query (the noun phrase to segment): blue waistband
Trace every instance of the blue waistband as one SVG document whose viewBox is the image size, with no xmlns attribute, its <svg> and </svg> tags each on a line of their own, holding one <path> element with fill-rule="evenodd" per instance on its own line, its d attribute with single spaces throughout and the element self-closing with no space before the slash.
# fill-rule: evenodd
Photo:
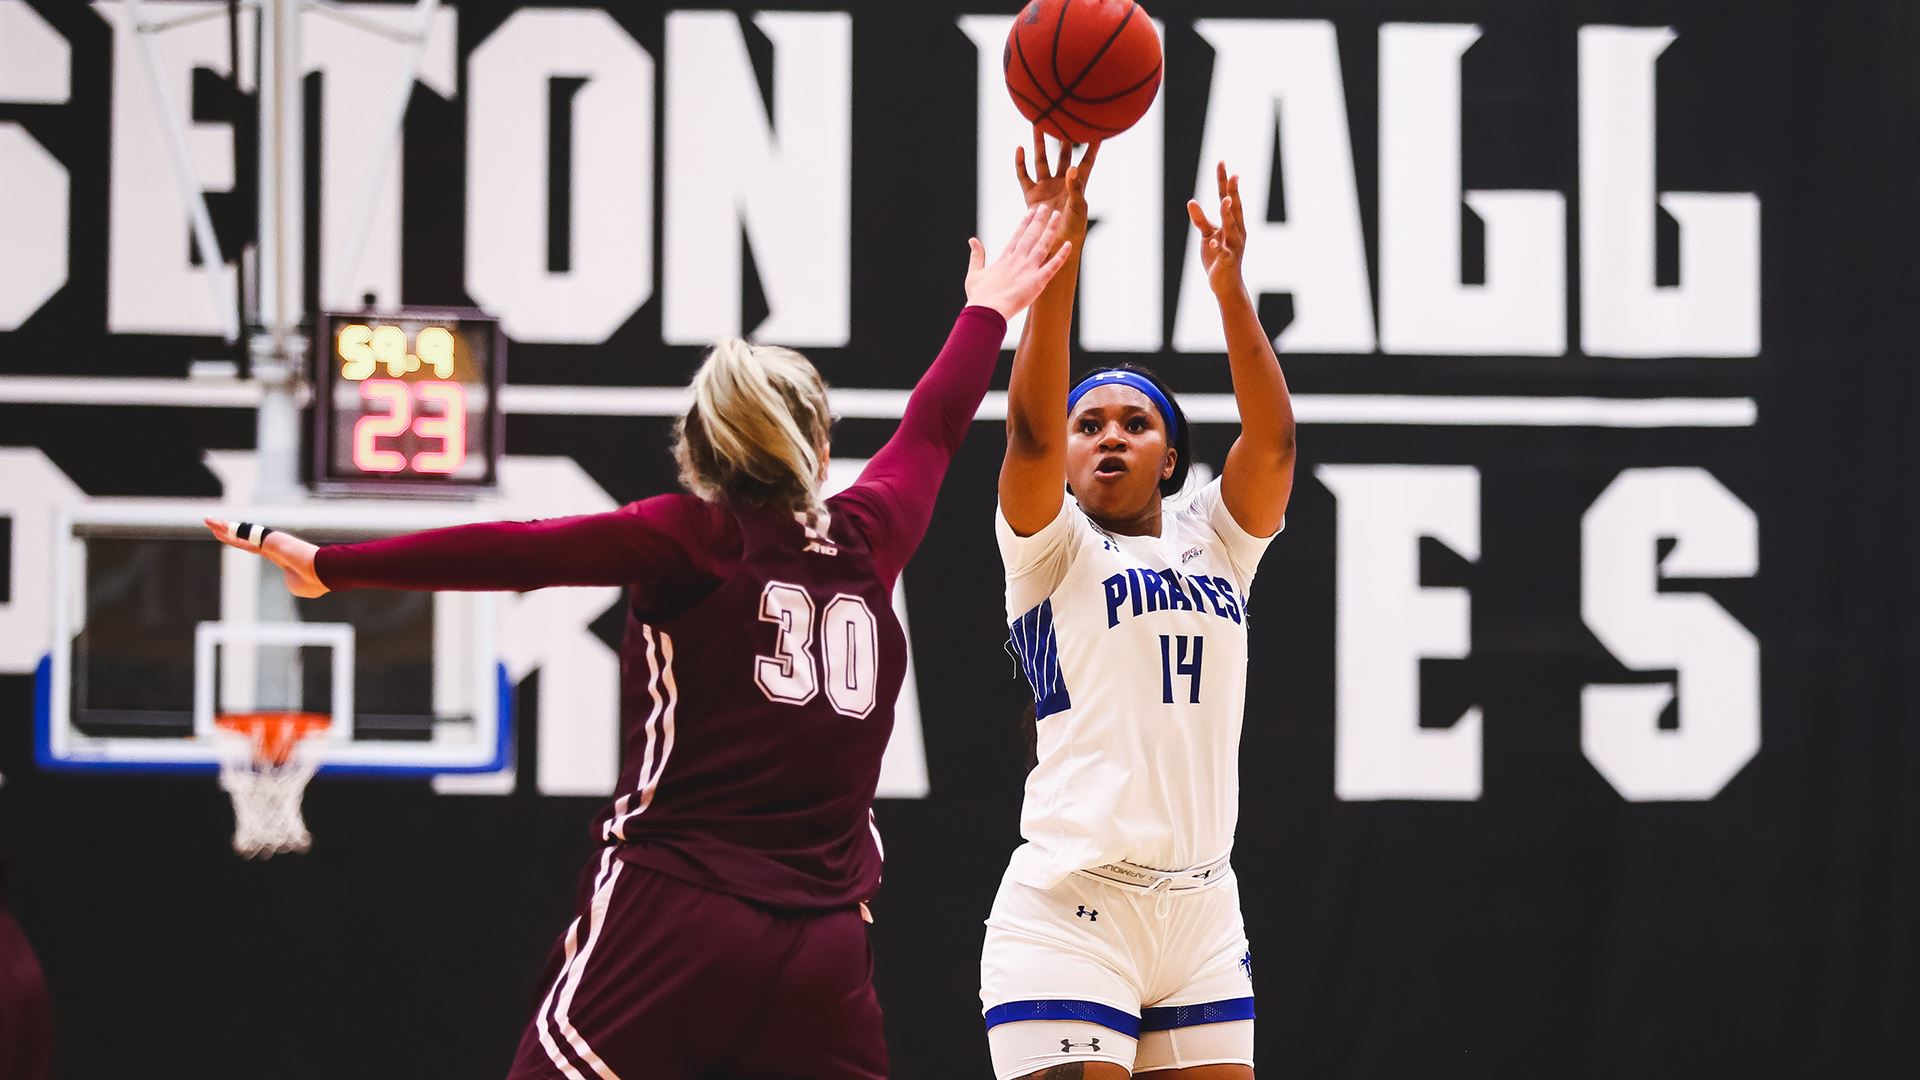
<svg viewBox="0 0 1920 1080">
<path fill-rule="evenodd" d="M 990 1029 L 1003 1023 L 1039 1020 L 1067 1020 L 1094 1023 L 1132 1038 L 1138 1038 L 1141 1028 L 1141 1019 L 1120 1009 L 1090 1001 L 1066 999 L 1041 999 L 1009 1002 L 987 1009 L 984 1015 L 986 1027 Z"/>
<path fill-rule="evenodd" d="M 1144 1009 L 1139 1017 L 1120 1009 L 1091 1001 L 1071 999 L 1038 999 L 1009 1002 L 987 1009 L 984 1014 L 985 1026 L 990 1029 L 1004 1023 L 1040 1020 L 1066 1020 L 1093 1023 L 1135 1039 L 1143 1032 L 1170 1030 L 1207 1024 L 1255 1019 L 1255 999 L 1251 996 L 1203 1003 Z"/>
</svg>

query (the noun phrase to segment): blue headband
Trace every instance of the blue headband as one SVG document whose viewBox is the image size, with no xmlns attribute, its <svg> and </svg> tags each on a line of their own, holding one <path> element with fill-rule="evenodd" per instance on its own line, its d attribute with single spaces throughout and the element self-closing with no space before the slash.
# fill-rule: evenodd
<svg viewBox="0 0 1920 1080">
<path fill-rule="evenodd" d="M 1070 415 L 1080 399 L 1087 393 L 1096 388 L 1109 385 L 1123 385 L 1139 391 L 1156 407 L 1166 426 L 1168 442 L 1172 444 L 1177 436 L 1178 428 L 1175 410 L 1167 397 L 1152 381 L 1135 372 L 1123 369 L 1099 372 L 1086 378 L 1070 391 L 1067 402 Z"/>
</svg>

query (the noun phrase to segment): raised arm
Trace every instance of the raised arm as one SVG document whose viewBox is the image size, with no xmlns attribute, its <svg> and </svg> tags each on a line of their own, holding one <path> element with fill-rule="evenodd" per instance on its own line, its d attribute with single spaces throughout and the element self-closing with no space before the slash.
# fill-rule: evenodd
<svg viewBox="0 0 1920 1080">
<path fill-rule="evenodd" d="M 713 531 L 702 514 L 684 512 L 689 496 L 664 496 L 600 514 L 522 522 L 487 522 L 426 531 L 359 543 L 319 547 L 286 532 L 251 525 L 237 532 L 234 523 L 207 518 L 206 525 L 222 543 L 261 554 L 284 572 L 288 589 L 297 596 L 314 597 L 336 589 L 370 587 L 422 591 L 521 591 L 559 585 L 614 586 L 669 580 L 701 573 L 700 560 L 718 538 L 691 535 Z"/>
<path fill-rule="evenodd" d="M 1226 458 L 1221 479 L 1223 501 L 1236 522 L 1252 536 L 1269 537 L 1281 528 L 1291 492 L 1295 460 L 1295 422 L 1289 391 L 1270 340 L 1259 320 L 1255 303 L 1245 285 L 1241 270 L 1247 235 L 1237 176 L 1230 176 L 1223 162 L 1217 166 L 1221 224 L 1215 227 L 1195 200 L 1188 203 L 1190 217 L 1201 235 L 1203 264 L 1220 308 L 1241 429 Z"/>
<path fill-rule="evenodd" d="M 968 305 L 960 314 L 942 351 L 916 385 L 894 435 L 871 460 L 849 493 L 865 510 L 862 524 L 873 544 L 877 568 L 891 582 L 917 547 L 931 518 L 934 501 L 949 464 L 988 389 L 1009 318 L 1025 308 L 1067 261 L 1072 246 L 1057 246 L 1063 215 L 1044 207 L 1031 208 L 1002 254 L 990 264 L 978 239 L 970 240 L 970 260 L 966 286 Z"/>
<path fill-rule="evenodd" d="M 1006 328 L 1006 318 L 993 308 L 969 305 L 960 313 L 943 349 L 915 386 L 897 431 L 873 457 L 839 504 L 850 507 L 868 538 L 879 574 L 890 585 L 910 558 L 930 522 L 935 497 L 951 459 L 988 388 Z"/>
<path fill-rule="evenodd" d="M 1099 143 L 1090 144 L 1078 166 L 1071 163 L 1071 146 L 1063 143 L 1057 165 L 1049 171 L 1043 136 L 1035 129 L 1034 175 L 1029 175 L 1024 148 L 1016 149 L 1016 171 L 1029 207 L 1052 206 L 1065 212 L 1065 237 L 1074 246 L 1065 266 L 1034 303 L 1016 351 L 1009 385 L 1006 449 L 998 485 L 1002 513 L 1015 533 L 1024 537 L 1038 532 L 1057 517 L 1064 499 L 1071 326 L 1080 260 L 1089 223 L 1084 187 L 1097 157 Z"/>
</svg>

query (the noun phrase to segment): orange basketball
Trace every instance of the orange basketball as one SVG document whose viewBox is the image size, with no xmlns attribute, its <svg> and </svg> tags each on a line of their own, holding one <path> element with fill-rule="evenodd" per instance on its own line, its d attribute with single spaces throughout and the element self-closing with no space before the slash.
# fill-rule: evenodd
<svg viewBox="0 0 1920 1080">
<path fill-rule="evenodd" d="M 1078 144 L 1111 137 L 1134 125 L 1152 104 L 1162 81 L 1163 62 L 1161 42 L 1149 16 L 1132 0 L 1032 0 L 1015 20 L 1003 59 L 1010 94 L 1023 115 L 1050 134 Z"/>
</svg>

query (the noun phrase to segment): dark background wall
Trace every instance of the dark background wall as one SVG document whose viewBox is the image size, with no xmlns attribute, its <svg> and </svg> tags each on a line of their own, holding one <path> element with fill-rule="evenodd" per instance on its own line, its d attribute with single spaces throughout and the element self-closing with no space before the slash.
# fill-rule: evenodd
<svg viewBox="0 0 1920 1080">
<path fill-rule="evenodd" d="M 1389 21 L 1477 23 L 1486 34 L 1464 62 L 1465 185 L 1567 193 L 1570 341 L 1565 357 L 1287 354 L 1282 359 L 1297 393 L 1753 398 L 1752 426 L 1639 428 L 1308 424 L 1289 527 L 1263 563 L 1255 613 L 1236 862 L 1255 951 L 1261 1069 L 1274 1077 L 1899 1077 L 1920 1074 L 1920 741 L 1911 671 L 1920 651 L 1911 344 L 1920 95 L 1915 8 L 1902 3 L 1412 2 L 1281 5 L 1212 1 L 1155 10 L 1167 25 L 1168 322 L 1180 263 L 1177 210 L 1198 169 L 1212 52 L 1191 26 L 1196 17 L 1328 19 L 1337 30 L 1370 280 L 1378 283 L 1378 31 Z M 15 911 L 39 949 L 55 995 L 61 1077 L 475 1076 L 502 1072 L 529 1012 L 541 959 L 568 917 L 597 799 L 542 796 L 532 787 L 536 674 L 518 687 L 521 785 L 510 797 L 439 797 L 423 782 L 318 781 L 306 801 L 314 852 L 253 865 L 227 850 L 230 807 L 212 780 L 49 773 L 34 765 L 29 672 L 0 675 L 0 833 Z M 985 1076 L 976 982 L 980 924 L 1014 843 L 1023 769 L 1017 667 L 1001 652 L 1000 570 L 986 536 L 1000 442 L 997 424 L 977 423 L 954 465 L 927 541 L 907 577 L 932 794 L 879 805 L 890 861 L 873 931 L 896 1076 Z M 1583 685 L 1673 679 L 1673 671 L 1630 674 L 1582 621 L 1582 516 L 1624 470 L 1704 468 L 1759 519 L 1759 573 L 1660 586 L 1708 596 L 1760 640 L 1761 750 L 1710 799 L 1628 801 L 1581 752 Z M 1577 34 L 1589 25 L 1672 26 L 1679 38 L 1659 64 L 1659 190 L 1754 192 L 1762 205 L 1759 355 L 1622 360 L 1579 350 Z M 837 386 L 904 388 L 936 347 L 960 298 L 958 252 L 975 219 L 975 54 L 948 4 L 844 1 L 853 25 L 851 336 L 845 345 L 808 348 Z M 1444 726 L 1471 704 L 1483 711 L 1483 789 L 1477 799 L 1341 800 L 1335 782 L 1336 498 L 1314 473 L 1325 465 L 1472 466 L 1480 477 L 1478 559 L 1423 544 L 1423 585 L 1471 591 L 1471 656 L 1426 669 L 1422 723 Z M 1 104 L 72 176 L 69 283 L 0 345 L 0 374 L 181 375 L 212 339 L 109 332 L 105 315 L 112 40 L 107 23 L 76 5 L 31 3 L 72 45 L 72 97 L 64 106 Z M 238 410 L 91 407 L 0 402 L 0 446 L 37 447 L 87 495 L 215 496 L 201 453 L 252 446 L 252 414 Z M 402 295 L 408 303 L 463 303 L 464 186 L 460 184 L 467 102 L 417 94 L 409 121 Z M 670 488 L 665 419 L 517 415 L 506 426 L 511 453 L 572 456 L 617 500 Z M 699 349 L 662 343 L 659 292 L 603 345 L 514 344 L 516 383 L 667 385 L 685 379 Z M 1228 390 L 1222 357 L 1165 350 L 1147 357 L 1186 391 Z M 459 5 L 461 63 L 508 15 L 510 3 Z M 618 24 L 657 59 L 664 47 L 662 10 L 619 7 Z M 861 457 L 886 439 L 890 420 L 845 420 L 835 452 Z M 1232 430 L 1216 423 L 1196 432 L 1197 458 L 1221 462 Z M 1661 219 L 1661 270 L 1671 285 L 1678 229 Z M 216 203 L 224 231 L 244 233 L 243 198 Z M 1291 310 L 1278 295 L 1262 305 L 1277 333 Z M 241 114 L 204 86 L 195 109 Z M 33 538 L 0 530 L 15 565 Z"/>
</svg>

